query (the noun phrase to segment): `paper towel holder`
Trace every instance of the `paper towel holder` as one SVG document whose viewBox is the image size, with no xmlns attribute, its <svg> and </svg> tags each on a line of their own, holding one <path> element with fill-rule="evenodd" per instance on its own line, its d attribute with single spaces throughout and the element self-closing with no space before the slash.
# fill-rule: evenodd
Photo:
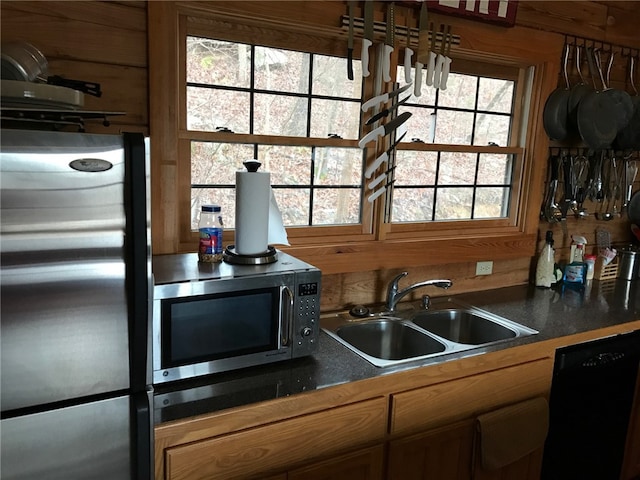
<svg viewBox="0 0 640 480">
<path fill-rule="evenodd" d="M 240 254 L 236 252 L 235 245 L 228 245 L 223 253 L 223 259 L 226 263 L 241 265 L 260 265 L 273 263 L 277 261 L 277 250 L 272 246 L 268 246 L 267 251 L 257 254 Z"/>
</svg>

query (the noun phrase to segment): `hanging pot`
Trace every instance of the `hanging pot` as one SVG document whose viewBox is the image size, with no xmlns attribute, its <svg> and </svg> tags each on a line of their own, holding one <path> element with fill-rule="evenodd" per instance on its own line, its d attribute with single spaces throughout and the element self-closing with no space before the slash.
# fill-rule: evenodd
<svg viewBox="0 0 640 480">
<path fill-rule="evenodd" d="M 616 148 L 621 150 L 636 149 L 640 149 L 640 96 L 636 87 L 634 79 L 636 62 L 636 58 L 631 55 L 629 69 L 631 86 L 634 91 L 635 95 L 631 98 L 634 109 L 633 114 L 627 125 L 618 132 L 614 144 Z"/>
<path fill-rule="evenodd" d="M 602 91 L 593 91 L 586 95 L 579 103 L 577 117 L 579 133 L 586 145 L 593 149 L 598 150 L 610 148 L 619 130 L 628 124 L 633 112 L 633 106 L 630 96 L 625 92 L 619 90 L 608 88 L 603 75 L 599 55 L 592 54 L 591 49 L 587 48 L 587 59 L 590 69 L 594 70 L 593 63 L 595 58 L 597 71 L 603 87 Z M 610 56 L 609 71 L 614 57 Z"/>
<path fill-rule="evenodd" d="M 561 141 L 567 138 L 569 132 L 567 127 L 568 115 L 568 103 L 571 91 L 567 73 L 567 65 L 569 53 L 569 46 L 565 44 L 563 52 L 563 57 L 562 70 L 565 83 L 565 87 L 559 87 L 550 94 L 545 103 L 543 114 L 543 124 L 546 134 L 553 140 Z"/>
<path fill-rule="evenodd" d="M 575 48 L 576 68 L 580 81 L 580 82 L 572 87 L 568 102 L 568 110 L 569 126 L 574 133 L 578 133 L 578 126 L 577 122 L 578 108 L 579 104 L 586 95 L 593 91 L 592 86 L 588 85 L 582 73 L 582 61 L 581 52 L 583 47 L 576 45 Z"/>
</svg>

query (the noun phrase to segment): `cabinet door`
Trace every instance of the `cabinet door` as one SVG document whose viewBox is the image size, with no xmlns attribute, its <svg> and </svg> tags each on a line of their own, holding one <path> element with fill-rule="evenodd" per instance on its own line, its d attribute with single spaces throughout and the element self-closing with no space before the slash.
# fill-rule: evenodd
<svg viewBox="0 0 640 480">
<path fill-rule="evenodd" d="M 253 478 L 267 472 L 285 472 L 290 465 L 298 465 L 308 459 L 326 457 L 366 444 L 383 440 L 387 418 L 387 403 L 384 397 L 369 400 L 254 428 L 166 449 L 165 454 L 167 478 L 174 480 L 227 480 Z"/>
<path fill-rule="evenodd" d="M 390 442 L 387 479 L 392 480 L 425 480 L 429 479 L 448 480 L 468 480 L 471 476 L 474 427 L 474 420 L 468 420 L 407 437 Z"/>
<path fill-rule="evenodd" d="M 290 471 L 286 480 L 383 480 L 383 465 L 384 449 L 382 445 L 373 447 L 359 450 L 350 454 L 346 454 L 302 468 Z"/>
<path fill-rule="evenodd" d="M 475 468 L 473 479 L 476 480 L 540 480 L 543 450 L 544 449 L 540 448 L 526 456 L 504 467 L 494 470 L 484 470 L 478 463 Z"/>
</svg>

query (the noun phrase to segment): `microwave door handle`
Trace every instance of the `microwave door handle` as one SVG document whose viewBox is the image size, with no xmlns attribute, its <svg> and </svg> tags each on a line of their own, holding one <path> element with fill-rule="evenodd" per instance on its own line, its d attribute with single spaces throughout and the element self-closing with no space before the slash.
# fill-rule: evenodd
<svg viewBox="0 0 640 480">
<path fill-rule="evenodd" d="M 294 308 L 294 296 L 292 290 L 287 286 L 281 286 L 281 298 L 283 298 L 283 308 L 280 309 L 280 316 L 279 320 L 280 326 L 280 338 L 281 346 L 286 346 L 289 344 L 291 328 L 292 328 Z M 285 302 L 283 297 L 285 293 L 288 298 L 288 308 L 284 309 Z"/>
</svg>

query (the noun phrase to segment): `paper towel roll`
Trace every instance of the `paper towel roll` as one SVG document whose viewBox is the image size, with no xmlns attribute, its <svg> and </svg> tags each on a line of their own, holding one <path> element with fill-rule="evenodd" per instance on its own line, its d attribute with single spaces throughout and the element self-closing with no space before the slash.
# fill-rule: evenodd
<svg viewBox="0 0 640 480">
<path fill-rule="evenodd" d="M 258 172 L 236 171 L 236 178 L 235 245 L 237 254 L 245 255 L 256 255 L 266 252 L 268 248 L 269 207 L 271 193 L 269 172 Z"/>
</svg>

